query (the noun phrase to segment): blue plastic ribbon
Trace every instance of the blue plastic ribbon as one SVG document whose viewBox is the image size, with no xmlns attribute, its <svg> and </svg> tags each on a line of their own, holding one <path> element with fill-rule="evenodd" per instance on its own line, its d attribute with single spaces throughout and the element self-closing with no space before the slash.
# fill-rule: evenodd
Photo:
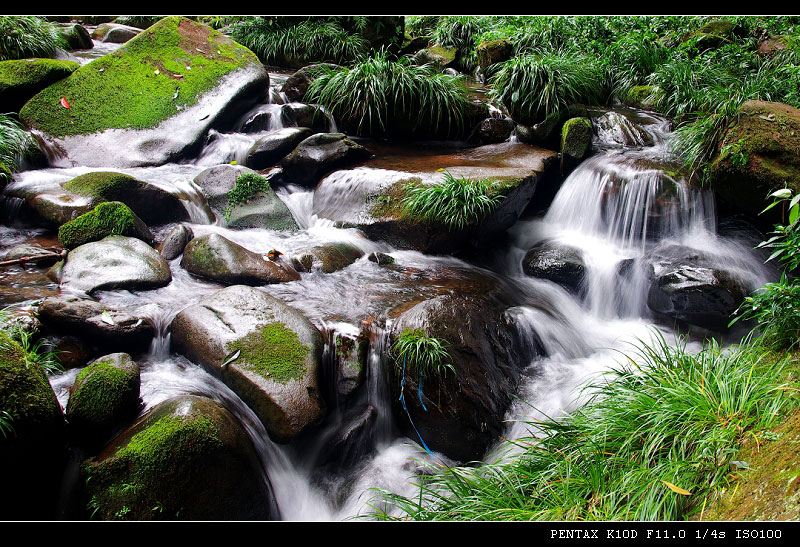
<svg viewBox="0 0 800 547">
<path fill-rule="evenodd" d="M 404 353 L 401 382 L 401 391 L 399 399 L 405 412 L 407 415 L 411 424 L 419 439 L 422 446 L 428 454 L 433 455 L 433 453 L 425 443 L 420 433 L 414 424 L 404 398 L 405 375 L 406 367 L 406 357 Z M 420 388 L 419 394 L 421 402 L 421 386 Z M 427 412 L 427 410 L 423 403 L 423 407 Z"/>
</svg>

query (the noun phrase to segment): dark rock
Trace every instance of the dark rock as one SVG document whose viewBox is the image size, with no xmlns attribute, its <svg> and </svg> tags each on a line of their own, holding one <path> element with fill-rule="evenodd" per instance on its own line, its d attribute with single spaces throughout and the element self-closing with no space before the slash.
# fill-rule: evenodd
<svg viewBox="0 0 800 547">
<path fill-rule="evenodd" d="M 310 84 L 313 80 L 318 72 L 325 69 L 337 70 L 342 68 L 341 66 L 328 63 L 320 63 L 306 66 L 297 71 L 287 79 L 281 88 L 281 92 L 285 94 L 288 100 L 292 102 L 303 102 L 304 96 Z"/>
<path fill-rule="evenodd" d="M 171 325 L 172 339 L 175 349 L 220 378 L 258 415 L 272 438 L 279 442 L 287 441 L 321 418 L 325 408 L 318 384 L 318 368 L 323 346 L 322 334 L 302 314 L 262 291 L 247 286 L 232 286 L 215 293 L 201 303 L 190 306 L 177 314 Z"/>
<path fill-rule="evenodd" d="M 284 125 L 308 128 L 315 133 L 331 131 L 331 121 L 329 117 L 320 106 L 308 104 L 290 103 L 282 106 L 281 111 L 281 119 Z"/>
<path fill-rule="evenodd" d="M 187 243 L 194 237 L 191 228 L 184 224 L 180 224 L 169 231 L 157 248 L 159 252 L 165 260 L 173 260 L 182 254 Z"/>
<path fill-rule="evenodd" d="M 94 48 L 94 44 L 91 36 L 86 28 L 80 24 L 76 23 L 62 28 L 60 32 L 65 39 L 70 50 L 82 50 Z"/>
<path fill-rule="evenodd" d="M 379 252 L 374 252 L 369 254 L 368 259 L 372 262 L 376 263 L 381 266 L 394 264 L 395 260 L 393 257 L 387 254 Z"/>
<path fill-rule="evenodd" d="M 298 144 L 312 135 L 312 131 L 304 127 L 288 127 L 270 133 L 256 141 L 247 152 L 245 163 L 247 167 L 256 170 L 264 169 L 273 166 L 295 149 Z"/>
<path fill-rule="evenodd" d="M 352 166 L 369 158 L 371 154 L 367 149 L 349 139 L 342 133 L 319 133 L 304 140 L 282 161 L 283 175 L 288 181 L 298 184 L 308 186 L 315 185 L 326 174 L 336 169 Z"/>
<path fill-rule="evenodd" d="M 292 281 L 300 279 L 300 275 L 290 266 L 281 260 L 275 261 L 245 248 L 217 234 L 210 234 L 193 238 L 185 247 L 181 266 L 191 273 L 217 281 L 229 284 L 243 283 L 257 285 Z"/>
<path fill-rule="evenodd" d="M 97 517 L 106 520 L 262 520 L 278 517 L 270 487 L 249 437 L 243 427 L 230 412 L 220 404 L 205 397 L 186 395 L 160 403 L 118 436 L 95 457 L 85 461 L 81 467 L 81 475 Z"/>
<path fill-rule="evenodd" d="M 551 280 L 574 294 L 581 294 L 584 290 L 584 285 L 586 269 L 582 253 L 579 249 L 550 241 L 545 241 L 538 244 L 525 255 L 522 264 L 524 273 L 533 277 Z"/>
<path fill-rule="evenodd" d="M 498 118 L 490 117 L 482 120 L 478 125 L 477 132 L 481 144 L 490 144 L 504 142 L 508 140 L 515 127 L 514 122 L 508 118 Z"/>
<path fill-rule="evenodd" d="M 511 41 L 506 39 L 500 39 L 480 43 L 476 49 L 478 64 L 484 74 L 491 65 L 509 60 L 513 55 L 513 45 Z"/>
<path fill-rule="evenodd" d="M 304 253 L 302 253 L 291 259 L 292 264 L 297 271 L 310 272 L 317 269 L 325 273 L 332 273 L 348 266 L 353 263 L 364 255 L 363 251 L 354 245 L 347 243 L 333 243 L 324 245 L 317 246 Z"/>
</svg>

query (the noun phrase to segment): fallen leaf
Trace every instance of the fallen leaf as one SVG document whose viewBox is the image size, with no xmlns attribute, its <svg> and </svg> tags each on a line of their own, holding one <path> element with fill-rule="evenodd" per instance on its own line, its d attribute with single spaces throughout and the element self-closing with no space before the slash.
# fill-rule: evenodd
<svg viewBox="0 0 800 547">
<path fill-rule="evenodd" d="M 667 481 L 663 480 L 660 481 L 665 484 L 669 489 L 678 494 L 683 495 L 691 495 L 691 492 L 690 492 Z"/>
<path fill-rule="evenodd" d="M 61 96 L 60 103 L 62 107 L 69 109 L 70 107 L 70 105 L 66 97 Z"/>
<path fill-rule="evenodd" d="M 222 363 L 221 368 L 226 368 L 227 366 L 238 358 L 240 354 L 240 350 L 236 350 L 235 352 L 231 354 L 226 358 L 225 362 Z"/>
<path fill-rule="evenodd" d="M 114 325 L 115 323 L 109 312 L 105 309 L 101 314 L 101 320 L 106 323 L 110 325 Z"/>
</svg>

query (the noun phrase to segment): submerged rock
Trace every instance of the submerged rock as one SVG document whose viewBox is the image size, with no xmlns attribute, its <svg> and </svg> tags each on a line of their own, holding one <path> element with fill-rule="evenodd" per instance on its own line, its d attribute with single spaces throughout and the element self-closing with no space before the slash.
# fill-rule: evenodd
<svg viewBox="0 0 800 547">
<path fill-rule="evenodd" d="M 169 265 L 157 251 L 139 239 L 122 236 L 110 236 L 102 240 L 85 244 L 70 251 L 61 272 L 61 286 L 89 293 L 98 290 L 118 289 L 135 290 L 143 290 L 157 288 L 168 285 L 172 279 Z"/>
<path fill-rule="evenodd" d="M 318 368 L 323 346 L 322 334 L 302 314 L 271 296 L 254 288 L 238 285 L 224 289 L 178 313 L 171 324 L 172 342 L 176 349 L 220 378 L 258 415 L 272 438 L 279 442 L 286 442 L 322 417 L 325 407 L 318 385 Z"/>
<path fill-rule="evenodd" d="M 270 488 L 250 439 L 242 426 L 230 412 L 220 404 L 208 398 L 192 395 L 184 395 L 159 404 L 119 435 L 95 457 L 85 461 L 81 467 L 81 472 L 95 517 L 105 520 L 262 520 L 277 517 Z"/>
<path fill-rule="evenodd" d="M 79 68 L 69 77 L 50 86 L 32 98 L 20 111 L 20 118 L 26 125 L 39 131 L 62 152 L 62 161 L 86 166 L 123 167 L 158 165 L 179 160 L 198 148 L 210 129 L 224 124 L 242 114 L 265 94 L 270 77 L 254 53 L 209 27 L 182 17 L 165 17 L 115 51 Z"/>
<path fill-rule="evenodd" d="M 230 284 L 240 283 L 258 285 L 268 283 L 278 283 L 299 280 L 300 276 L 292 267 L 280 260 L 274 261 L 265 256 L 251 251 L 217 234 L 210 234 L 192 239 L 185 247 L 181 266 L 191 273 L 217 281 Z"/>
</svg>

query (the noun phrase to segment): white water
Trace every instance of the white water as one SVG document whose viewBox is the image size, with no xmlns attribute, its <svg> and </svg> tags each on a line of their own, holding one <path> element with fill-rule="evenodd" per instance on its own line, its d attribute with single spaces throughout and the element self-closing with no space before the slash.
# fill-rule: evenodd
<svg viewBox="0 0 800 547">
<path fill-rule="evenodd" d="M 217 223 L 192 179 L 208 166 L 240 160 L 261 133 L 246 134 L 235 132 L 214 134 L 195 163 L 123 171 L 166 188 L 183 198 L 196 236 L 215 231 L 257 253 L 279 248 L 286 256 L 326 242 L 351 242 L 366 253 L 383 252 L 394 257 L 402 270 L 384 269 L 363 257 L 341 272 L 303 274 L 301 281 L 260 288 L 301 311 L 321 329 L 358 332 L 364 317 L 373 318 L 367 378 L 359 402 L 375 408 L 374 451 L 352 468 L 333 471 L 321 478 L 312 465 L 315 454 L 273 443 L 256 417 L 232 392 L 200 367 L 171 352 L 167 327 L 178 312 L 217 291 L 221 286 L 189 275 L 180 265 L 180 259 L 171 261 L 172 283 L 164 288 L 145 292 L 107 291 L 96 295 L 104 304 L 152 317 L 161 332 L 142 362 L 142 397 L 146 409 L 180 393 L 202 393 L 224 403 L 239 417 L 253 439 L 269 478 L 282 520 L 339 520 L 370 512 L 378 488 L 405 495 L 414 495 L 413 477 L 427 466 L 454 464 L 441 455 L 428 455 L 413 438 L 398 437 L 393 427 L 385 375 L 388 325 L 380 323 L 390 306 L 432 290 L 407 272 L 468 272 L 477 268 L 456 258 L 428 256 L 366 239 L 358 230 L 336 228 L 329 219 L 345 216 L 353 203 L 363 203 L 367 195 L 406 177 L 408 173 L 363 169 L 334 172 L 317 192 L 296 187 L 281 188 L 278 193 L 302 229 L 293 234 L 262 230 L 229 230 Z M 600 152 L 580 165 L 565 181 L 544 218 L 520 221 L 510 230 L 512 243 L 494 267 L 494 273 L 512 280 L 519 289 L 518 303 L 506 313 L 525 332 L 542 343 L 547 355 L 531 363 L 519 386 L 519 401 L 509 409 L 507 439 L 530 435 L 526 421 L 562 416 L 584 402 L 587 394 L 578 389 L 620 362 L 639 340 L 649 340 L 656 327 L 646 308 L 646 274 L 640 263 L 656 246 L 673 243 L 704 251 L 737 272 L 752 289 L 769 280 L 769 274 L 742 243 L 717 237 L 713 197 L 693 189 L 641 160 L 669 160 L 666 123 L 653 117 L 644 127 L 655 146 L 622 146 L 624 139 L 612 131 L 604 132 L 596 143 Z M 581 249 L 587 266 L 587 289 L 583 297 L 574 296 L 552 282 L 524 276 L 520 263 L 527 250 L 546 239 Z M 90 170 L 88 168 L 30 170 L 17 176 L 14 185 L 51 187 Z M 61 403 L 65 406 L 76 370 L 52 379 Z M 632 275 L 623 280 L 616 272 L 623 260 L 633 260 Z M 498 446 L 485 457 L 489 461 L 505 453 Z M 548 303 L 543 307 L 528 306 L 531 299 Z M 331 417 L 329 433 L 342 424 Z M 668 340 L 676 334 L 660 326 Z"/>
</svg>

